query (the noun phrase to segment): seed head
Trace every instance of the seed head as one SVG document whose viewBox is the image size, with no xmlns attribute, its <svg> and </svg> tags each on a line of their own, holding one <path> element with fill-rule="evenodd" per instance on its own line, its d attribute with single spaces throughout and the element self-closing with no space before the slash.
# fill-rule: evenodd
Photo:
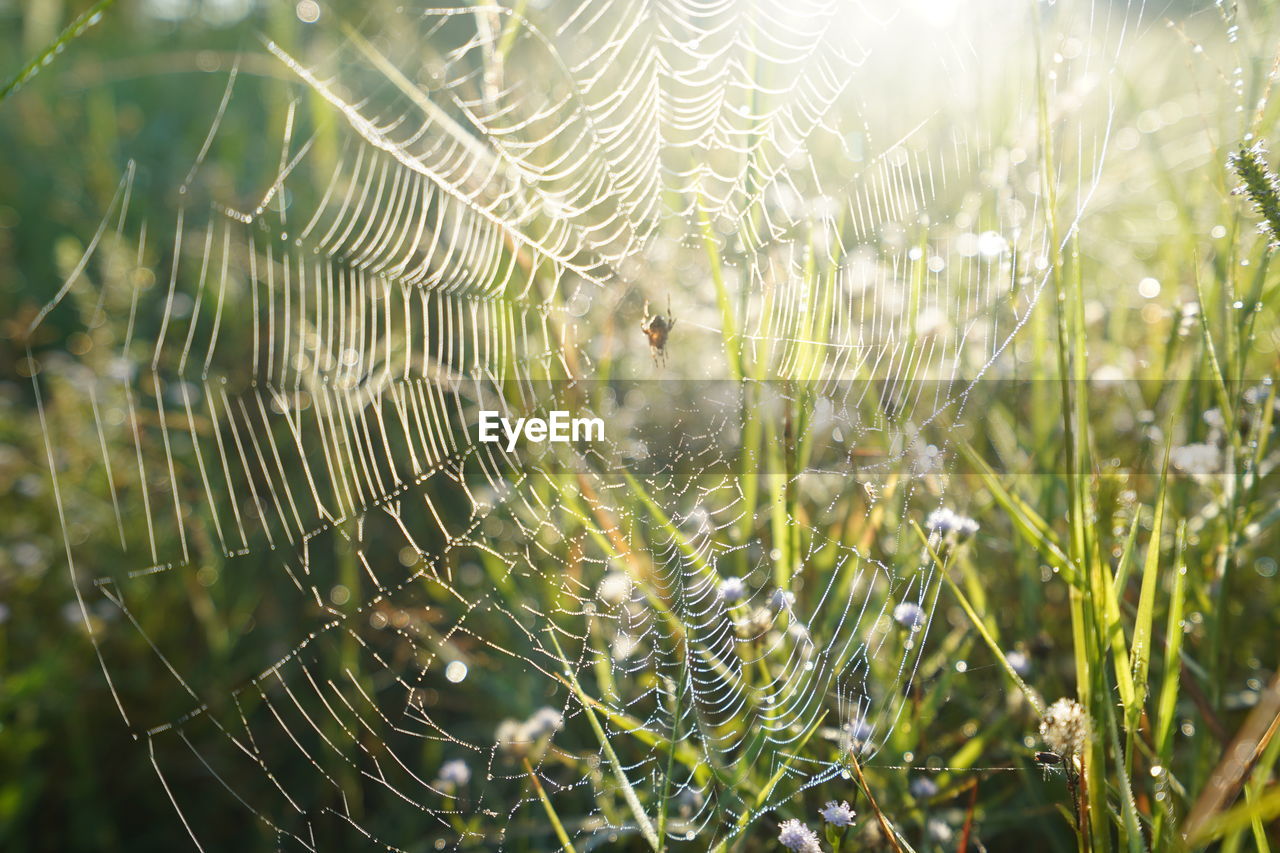
<svg viewBox="0 0 1280 853">
<path fill-rule="evenodd" d="M 1084 708 L 1075 700 L 1064 698 L 1058 700 L 1049 707 L 1042 718 L 1039 731 L 1042 739 L 1047 746 L 1065 759 L 1079 755 L 1083 750 L 1089 736 L 1090 727 L 1089 720 Z"/>
<path fill-rule="evenodd" d="M 1229 157 L 1228 164 L 1241 180 L 1241 184 L 1234 190 L 1235 194 L 1247 196 L 1262 219 L 1258 227 L 1259 233 L 1269 238 L 1269 248 L 1274 249 L 1280 247 L 1280 183 L 1267 164 L 1267 152 L 1262 142 L 1258 141 L 1251 145 L 1243 147 Z"/>
<path fill-rule="evenodd" d="M 534 745 L 545 737 L 549 737 L 563 727 L 564 721 L 562 713 L 552 707 L 542 707 L 526 720 L 506 719 L 501 722 L 495 732 L 496 746 L 503 752 L 518 757 L 527 754 Z"/>
</svg>

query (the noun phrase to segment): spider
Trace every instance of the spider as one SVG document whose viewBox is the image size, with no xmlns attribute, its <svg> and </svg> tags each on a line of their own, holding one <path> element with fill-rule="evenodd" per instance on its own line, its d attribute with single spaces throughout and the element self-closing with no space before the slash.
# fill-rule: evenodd
<svg viewBox="0 0 1280 853">
<path fill-rule="evenodd" d="M 667 314 L 650 314 L 649 301 L 645 301 L 645 316 L 642 322 L 641 327 L 649 343 L 655 365 L 659 364 L 659 359 L 664 366 L 666 362 L 666 347 L 669 334 L 677 321 L 671 316 L 669 298 Z"/>
</svg>

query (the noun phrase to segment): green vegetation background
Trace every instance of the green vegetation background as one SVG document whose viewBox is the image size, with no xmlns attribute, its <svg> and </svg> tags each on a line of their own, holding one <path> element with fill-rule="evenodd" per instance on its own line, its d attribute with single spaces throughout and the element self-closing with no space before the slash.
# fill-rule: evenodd
<svg viewBox="0 0 1280 853">
<path fill-rule="evenodd" d="M 1255 471 L 1234 490 L 1174 474 L 1162 493 L 1155 475 L 1163 448 L 1133 416 L 1135 401 L 1109 398 L 1077 414 L 1092 430 L 1085 457 L 1090 514 L 1099 556 L 1075 555 L 1114 572 L 1135 517 L 1141 532 L 1135 562 L 1158 574 L 1146 628 L 1169 620 L 1178 569 L 1186 566 L 1185 619 L 1168 623 L 1185 631 L 1182 663 L 1162 657 L 1168 637 L 1158 633 L 1151 688 L 1180 681 L 1171 746 L 1141 743 L 1151 724 L 1133 727 L 1128 776 L 1110 750 L 1103 827 L 1132 849 L 1131 812 L 1142 820 L 1144 840 L 1165 805 L 1183 815 L 1212 776 L 1227 743 L 1276 671 L 1280 625 L 1272 419 L 1244 395 L 1275 370 L 1280 292 L 1245 201 L 1231 196 L 1226 159 L 1248 129 L 1231 107 L 1267 99 L 1278 24 L 1273 3 L 1245 3 L 1240 41 L 1202 58 L 1189 45 L 1200 36 L 1217 43 L 1225 28 L 1212 3 L 1186 3 L 1153 9 L 1136 44 L 1114 130 L 1138 140 L 1113 159 L 1062 285 L 1080 299 L 1089 371 L 1110 365 L 1144 379 L 1189 378 L 1142 401 L 1179 445 L 1205 440 L 1205 411 L 1224 408 L 1256 426 L 1227 437 L 1235 465 Z M 259 49 L 258 32 L 287 32 L 292 3 L 238 15 L 236 3 L 204 3 L 205 13 L 180 21 L 161 20 L 143 2 L 122 1 L 0 106 L 0 660 L 0 846 L 7 850 L 166 851 L 189 843 L 139 744 L 128 737 L 84 633 L 64 561 L 29 379 L 22 377 L 26 346 L 49 353 L 78 346 L 75 317 L 56 313 L 34 341 L 25 336 L 30 319 L 56 292 L 110 202 L 127 159 L 138 162 L 137 204 L 165 209 L 202 140 L 234 55 L 246 49 L 245 74 L 279 74 Z M 1080 593 L 1044 568 L 1045 532 L 1026 520 L 1033 515 L 1062 542 L 1072 541 L 1072 486 L 1065 479 L 1014 478 L 1003 497 L 996 483 L 970 470 L 983 533 L 967 555 L 960 579 L 990 635 L 1032 657 L 1031 683 L 1048 698 L 1077 694 L 1081 673 L 1115 684 L 1109 649 L 1083 648 L 1072 632 L 1074 600 L 1115 618 L 1128 639 L 1142 618 L 1143 571 L 1133 570 L 1110 602 L 1096 585 Z M 976 818 L 991 849 L 1075 849 L 1061 777 L 1041 777 L 1026 741 L 1037 723 L 962 609 L 944 593 L 933 641 L 942 651 L 921 674 L 921 690 L 947 706 L 933 718 L 903 722 L 940 754 L 975 767 L 1013 767 L 1016 773 L 979 774 Z M 0 81 L 42 51 L 86 4 L 56 0 L 0 0 Z M 1043 420 L 1010 410 L 985 413 L 1007 456 L 1050 471 L 1065 440 L 1061 413 L 1051 404 Z M 232 799 L 213 795 L 184 799 L 223 848 L 274 849 L 274 838 L 253 825 Z M 260 115 L 240 113 L 226 135 L 243 143 L 230 172 L 248 183 L 275 168 L 276 149 L 255 138 L 255 128 L 279 126 L 285 103 L 263 101 Z M 1275 844 L 1273 771 L 1277 750 L 1269 749 L 1251 773 L 1247 801 L 1272 803 L 1223 834 L 1237 850 Z M 903 774 L 881 773 L 870 779 L 878 800 L 928 850 L 927 814 L 907 793 Z M 1041 304 L 1040 337 L 1020 344 L 1027 363 L 1057 372 L 1055 298 Z M 148 604 L 171 615 L 167 648 L 199 622 L 192 592 Z M 258 624 L 255 642 L 266 648 L 293 646 L 298 616 L 279 610 Z M 965 817 L 972 788 L 961 781 L 937 808 Z M 1160 788 L 1151 772 L 1164 755 L 1179 784 Z M 1194 118 L 1186 93 L 1191 76 L 1210 106 Z M 73 536 L 97 536 L 101 519 L 70 519 Z M 1168 518 L 1149 549 L 1154 507 L 1163 498 Z M 1257 127 L 1272 136 L 1278 110 L 1266 100 Z M 316 774 L 300 766 L 289 788 L 317 787 Z M 1140 296 L 1136 283 L 1149 276 L 1163 282 L 1157 297 Z M 100 630 L 131 632 L 103 610 Z M 376 15 L 380 4 L 351 4 L 353 14 Z M 1091 711 L 1116 703 L 1104 690 Z M 140 638 L 133 636 L 134 655 L 148 656 Z M 962 678 L 948 664 L 970 661 Z M 1204 322 L 1183 308 L 1200 304 Z M 1246 65 L 1233 75 L 1233 55 Z"/>
</svg>

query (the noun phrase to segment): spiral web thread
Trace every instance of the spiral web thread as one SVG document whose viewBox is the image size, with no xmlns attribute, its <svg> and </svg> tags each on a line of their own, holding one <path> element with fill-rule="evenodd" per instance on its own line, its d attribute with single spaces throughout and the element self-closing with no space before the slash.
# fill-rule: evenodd
<svg viewBox="0 0 1280 853">
<path fill-rule="evenodd" d="M 264 42 L 288 81 L 249 81 L 234 68 L 173 212 L 136 210 L 132 164 L 79 265 L 35 324 L 74 301 L 87 330 L 127 315 L 126 332 L 90 357 L 49 359 L 35 381 L 73 579 L 119 708 L 197 846 L 217 830 L 187 820 L 192 797 L 227 797 L 289 849 L 323 849 L 340 833 L 396 849 L 551 842 L 540 798 L 546 796 L 579 844 L 662 832 L 709 847 L 806 788 L 842 774 L 850 750 L 871 761 L 891 734 L 929 629 L 901 632 L 890 617 L 902 601 L 932 612 L 938 578 L 908 522 L 944 501 L 946 447 L 920 437 L 940 411 L 961 412 L 967 384 L 991 371 L 1045 286 L 1049 236 L 1037 174 L 1036 89 L 1030 82 L 1005 104 L 982 104 L 984 79 L 1030 71 L 1029 20 L 1001 23 L 1000 4 L 977 4 L 965 26 L 927 28 L 912 12 L 948 4 L 610 2 L 513 11 L 499 6 L 411 11 L 356 27 L 322 15 L 340 48 L 304 62 L 300 49 Z M 1083 175 L 1080 211 L 1109 145 L 1108 70 L 1138 9 L 1060 5 L 1035 9 L 1046 45 L 1069 40 L 1084 47 L 1054 70 L 1055 124 L 1068 127 L 1054 167 Z M 841 449 L 754 484 L 721 445 L 694 439 L 737 428 L 745 385 L 776 387 L 789 427 L 820 432 Z M 208 179 L 236 111 L 281 91 L 289 100 L 273 177 L 250 196 Z M 570 404 L 605 417 L 607 441 L 555 453 L 476 442 L 479 409 L 535 414 Z M 896 552 L 842 538 L 839 512 L 874 516 L 895 493 Z M 89 617 L 104 603 L 154 651 L 148 666 L 117 664 L 110 633 Z M 637 330 L 642 300 L 672 304 L 677 323 L 661 366 Z M 189 647 L 168 650 L 150 640 L 168 620 L 191 617 L 153 605 L 177 594 L 198 600 Z M 64 455 L 90 413 L 98 464 L 69 472 Z M 597 382 L 602 364 L 657 395 L 632 406 Z M 284 648 L 254 637 L 284 610 L 302 631 Z M 885 462 L 853 473 L 847 449 L 879 441 Z M 510 682 L 523 705 L 495 701 L 481 675 Z M 733 784 L 752 771 L 777 783 L 752 799 Z M 765 495 L 775 486 L 797 509 L 779 525 Z M 634 438 L 652 418 L 662 421 L 667 447 Z M 77 524 L 110 531 L 89 553 Z M 695 389 L 722 379 L 733 392 L 721 399 Z M 740 601 L 722 583 L 740 576 Z"/>
</svg>

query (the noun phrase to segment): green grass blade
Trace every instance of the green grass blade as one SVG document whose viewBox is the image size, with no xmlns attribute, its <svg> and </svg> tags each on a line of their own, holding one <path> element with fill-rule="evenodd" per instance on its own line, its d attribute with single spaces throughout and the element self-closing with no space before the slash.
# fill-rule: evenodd
<svg viewBox="0 0 1280 853">
<path fill-rule="evenodd" d="M 952 592 L 979 634 L 1011 680 L 1016 684 L 1039 714 L 1043 715 L 1045 709 L 1043 701 L 1039 695 L 1027 685 L 1008 660 L 994 637 L 959 586 L 949 575 L 948 563 L 941 558 L 933 548 L 923 530 L 913 521 L 912 526 L 924 544 L 930 555 L 939 568 L 939 573 Z"/>
<path fill-rule="evenodd" d="M 527 757 L 522 760 L 528 776 L 541 802 L 556 835 L 566 853 L 577 853 L 565 829 Z"/>
<path fill-rule="evenodd" d="M 556 629 L 552 625 L 547 632 L 559 660 L 566 663 L 564 673 L 572 691 L 579 702 L 598 741 L 626 802 L 636 821 L 641 833 L 654 851 L 660 850 L 661 845 L 654 827 L 643 807 L 610 741 L 593 709 L 593 703 L 582 688 L 573 672 L 572 667 L 568 666 L 562 649 L 554 633 Z"/>
<path fill-rule="evenodd" d="M 1155 752 L 1162 764 L 1167 766 L 1171 758 L 1172 744 L 1171 738 L 1176 718 L 1176 705 L 1178 696 L 1181 670 L 1181 650 L 1184 632 L 1182 626 L 1186 592 L 1186 568 L 1183 557 L 1186 534 L 1185 522 L 1179 525 L 1177 540 L 1177 552 L 1174 565 L 1174 581 L 1170 596 L 1165 639 L 1164 670 L 1157 706 L 1154 740 Z"/>
<path fill-rule="evenodd" d="M 1148 690 L 1148 676 L 1151 652 L 1155 597 L 1158 586 L 1160 559 L 1160 544 L 1166 507 L 1168 467 L 1171 447 L 1171 442 L 1166 447 L 1158 489 L 1151 537 L 1146 554 L 1140 594 L 1135 621 L 1130 657 L 1132 661 L 1134 690 L 1131 704 L 1126 707 L 1127 728 L 1132 730 L 1136 728 Z"/>
<path fill-rule="evenodd" d="M 719 241 L 714 232 L 713 226 L 699 202 L 699 226 L 715 289 L 717 304 L 721 313 L 722 333 L 726 358 L 734 381 L 739 381 L 744 377 L 742 344 L 742 340 L 723 272 L 723 266 L 718 247 Z"/>
<path fill-rule="evenodd" d="M 48 47 L 24 66 L 0 91 L 0 104 L 34 77 L 73 41 L 101 21 L 104 13 L 115 4 L 115 0 L 99 0 L 70 24 Z"/>
</svg>

